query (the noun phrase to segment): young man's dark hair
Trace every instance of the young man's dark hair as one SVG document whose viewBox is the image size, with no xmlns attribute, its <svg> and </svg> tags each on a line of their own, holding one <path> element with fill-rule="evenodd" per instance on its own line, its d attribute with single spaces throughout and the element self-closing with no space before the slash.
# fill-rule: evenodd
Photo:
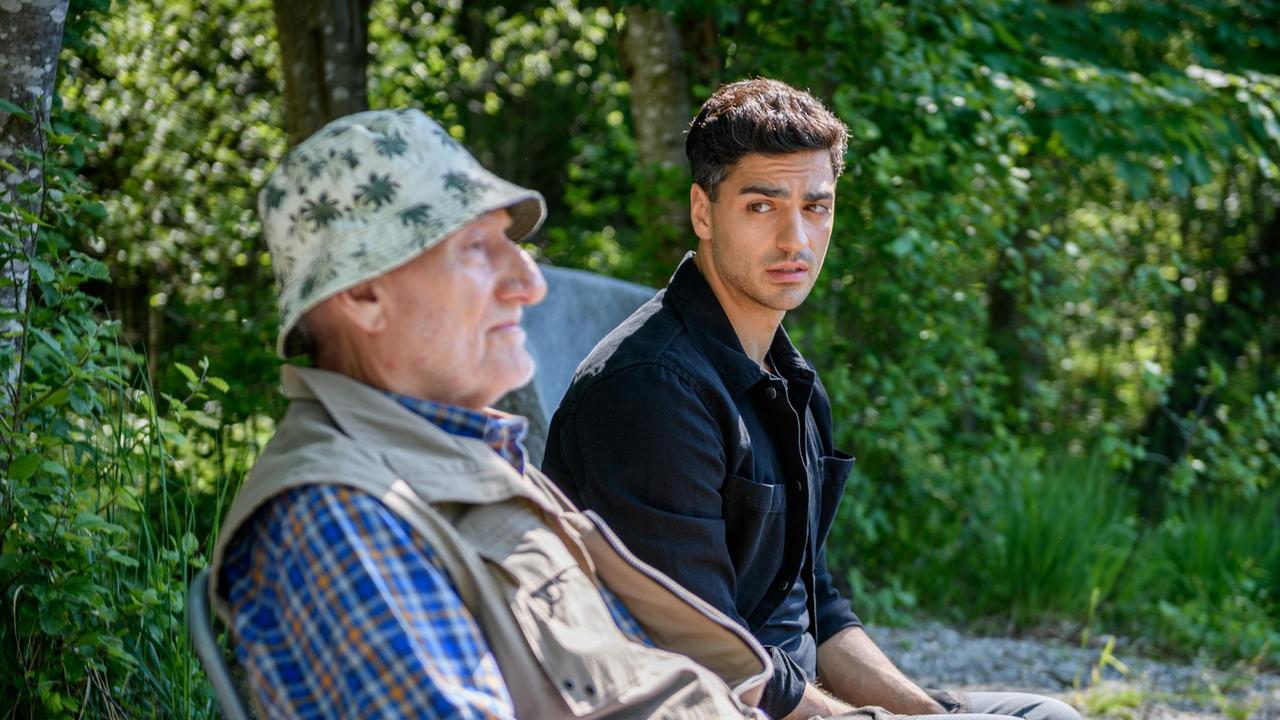
<svg viewBox="0 0 1280 720">
<path fill-rule="evenodd" d="M 757 78 L 724 85 L 706 101 L 690 126 L 686 140 L 686 154 L 689 159 L 694 181 L 715 201 L 720 183 L 739 159 L 750 153 L 770 155 L 791 153 L 808 150 L 828 150 L 834 177 L 838 178 L 843 171 L 848 132 L 847 127 L 812 95 L 775 80 Z"/>
</svg>

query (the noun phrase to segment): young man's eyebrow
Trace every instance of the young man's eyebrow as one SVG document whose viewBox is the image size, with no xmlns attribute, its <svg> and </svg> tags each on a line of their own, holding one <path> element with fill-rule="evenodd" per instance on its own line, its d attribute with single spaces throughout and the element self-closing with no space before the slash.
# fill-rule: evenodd
<svg viewBox="0 0 1280 720">
<path fill-rule="evenodd" d="M 742 187 L 737 194 L 741 195 L 756 194 L 771 198 L 786 199 L 790 197 L 789 188 L 754 184 Z M 802 197 L 805 202 L 829 201 L 834 200 L 834 193 L 830 191 L 808 191 Z"/>
<path fill-rule="evenodd" d="M 780 198 L 784 199 L 789 197 L 790 193 L 788 189 L 784 187 L 769 186 L 763 185 L 748 185 L 741 188 L 738 193 L 740 195 L 753 194 L 757 194 L 772 198 Z"/>
</svg>

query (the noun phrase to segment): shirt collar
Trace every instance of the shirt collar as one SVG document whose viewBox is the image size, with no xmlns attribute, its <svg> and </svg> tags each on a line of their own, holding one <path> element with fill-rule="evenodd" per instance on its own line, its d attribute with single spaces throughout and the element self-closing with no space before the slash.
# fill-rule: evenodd
<svg viewBox="0 0 1280 720">
<path fill-rule="evenodd" d="M 481 411 L 403 395 L 388 391 L 383 392 L 417 415 L 429 421 L 444 431 L 454 435 L 481 440 L 515 468 L 519 473 L 524 473 L 526 458 L 524 439 L 528 430 L 528 422 L 526 418 L 487 408 Z"/>
<path fill-rule="evenodd" d="M 687 328 L 697 336 L 710 360 L 716 367 L 719 375 L 734 395 L 769 377 L 745 352 L 738 337 L 714 292 L 693 260 L 695 253 L 691 251 L 685 255 L 666 288 L 665 300 L 671 300 L 670 306 L 683 320 Z M 769 359 L 774 368 L 793 388 L 798 384 L 803 387 L 805 396 L 814 382 L 814 372 L 792 343 L 780 324 L 770 345 Z"/>
</svg>

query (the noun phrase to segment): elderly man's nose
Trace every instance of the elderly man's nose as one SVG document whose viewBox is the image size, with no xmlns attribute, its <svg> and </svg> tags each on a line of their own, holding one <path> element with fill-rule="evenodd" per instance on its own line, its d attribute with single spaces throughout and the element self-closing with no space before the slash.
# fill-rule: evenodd
<svg viewBox="0 0 1280 720">
<path fill-rule="evenodd" d="M 504 300 L 529 305 L 538 303 L 545 297 L 547 290 L 546 282 L 540 270 L 527 251 L 513 246 L 512 268 L 499 286 L 499 297 Z"/>
</svg>

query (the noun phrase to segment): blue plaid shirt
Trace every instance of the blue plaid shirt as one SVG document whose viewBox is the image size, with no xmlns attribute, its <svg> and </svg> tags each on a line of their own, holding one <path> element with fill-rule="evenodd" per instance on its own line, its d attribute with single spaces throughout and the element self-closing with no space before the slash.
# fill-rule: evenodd
<svg viewBox="0 0 1280 720">
<path fill-rule="evenodd" d="M 493 655 L 435 552 L 404 521 L 371 495 L 339 485 L 313 485 L 287 490 L 259 510 L 229 547 L 220 583 L 232 612 L 237 654 L 268 717 L 330 718 L 345 717 L 514 718 L 513 705 Z M 480 412 L 394 395 L 405 406 L 450 433 L 480 439 L 523 472 L 526 419 L 491 411 Z M 651 644 L 632 616 L 610 591 L 601 592 L 618 626 L 635 641 Z"/>
</svg>

